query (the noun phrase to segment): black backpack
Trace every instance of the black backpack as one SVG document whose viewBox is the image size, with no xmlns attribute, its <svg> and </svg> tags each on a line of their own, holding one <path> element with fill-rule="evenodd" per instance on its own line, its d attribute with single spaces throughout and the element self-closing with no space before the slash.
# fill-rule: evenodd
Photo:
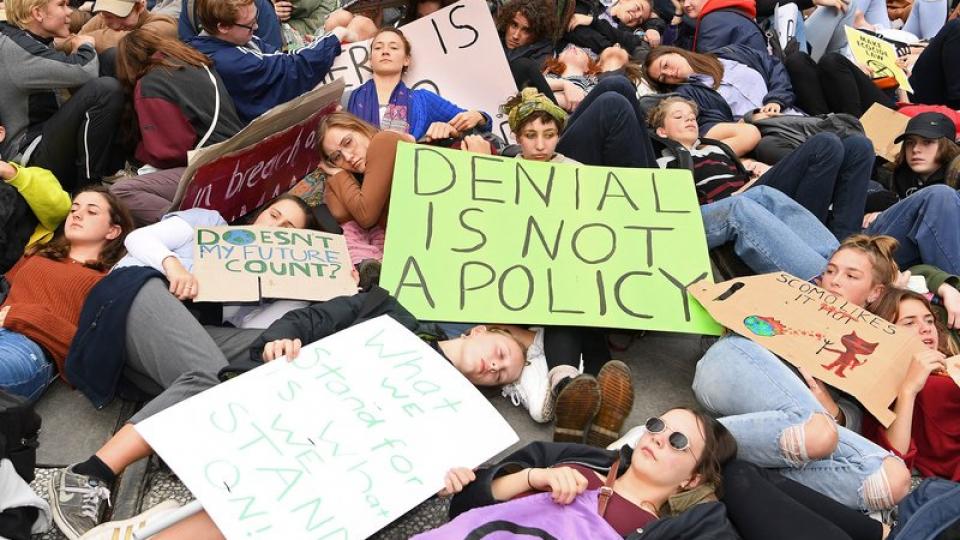
<svg viewBox="0 0 960 540">
<path fill-rule="evenodd" d="M 28 483 L 34 479 L 34 470 L 36 463 L 36 455 L 39 442 L 38 438 L 41 425 L 41 418 L 35 411 L 32 405 L 27 403 L 24 399 L 0 390 L 0 459 L 10 459 L 17 473 Z"/>
</svg>

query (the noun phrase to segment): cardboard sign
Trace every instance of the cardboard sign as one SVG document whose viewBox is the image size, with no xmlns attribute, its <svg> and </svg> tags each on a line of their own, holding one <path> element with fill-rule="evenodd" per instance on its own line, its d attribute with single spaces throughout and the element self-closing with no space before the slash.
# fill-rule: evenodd
<svg viewBox="0 0 960 540">
<path fill-rule="evenodd" d="M 910 331 L 903 331 L 893 324 L 840 297 L 804 280 L 785 273 L 775 273 L 736 279 L 718 284 L 696 283 L 689 288 L 690 293 L 724 326 L 754 341 L 796 366 L 805 368 L 816 378 L 854 396 L 885 426 L 889 426 L 895 416 L 888 406 L 895 399 L 914 353 L 925 350 L 923 343 Z"/>
<path fill-rule="evenodd" d="M 199 283 L 199 292 L 195 301 L 258 301 L 261 297 L 323 301 L 339 296 L 356 294 L 357 287 L 351 276 L 351 261 L 343 236 L 309 230 L 269 227 L 202 227 L 196 229 L 196 243 L 194 247 L 194 273 Z"/>
<path fill-rule="evenodd" d="M 719 327 L 686 293 L 687 285 L 711 275 L 701 215 L 690 171 L 572 166 L 485 155 L 418 145 L 400 144 L 396 160 L 381 282 L 406 308 L 423 320 L 592 326 L 718 334 Z"/>
<path fill-rule="evenodd" d="M 905 73 L 897 64 L 898 55 L 892 44 L 880 38 L 867 34 L 849 26 L 844 26 L 849 45 L 854 56 L 857 61 L 873 70 L 873 77 L 878 78 L 893 76 L 902 88 L 909 92 L 914 92 Z"/>
<path fill-rule="evenodd" d="M 188 399 L 136 425 L 138 431 L 200 501 L 227 539 L 359 538 L 368 537 L 443 487 L 444 474 L 453 466 L 476 467 L 519 439 L 485 397 L 435 351 L 387 315 L 355 326 L 305 347 L 295 361 L 277 360 Z"/>
<path fill-rule="evenodd" d="M 324 116 L 334 111 L 343 91 L 343 82 L 336 81 L 274 108 L 257 118 L 232 138 L 192 153 L 179 185 L 172 208 L 181 210 L 198 207 L 216 210 L 229 222 L 233 222 L 294 186 L 298 180 L 316 169 L 320 159 L 315 129 Z"/>
<path fill-rule="evenodd" d="M 895 138 L 904 132 L 910 118 L 903 114 L 883 106 L 875 102 L 864 114 L 860 119 L 865 131 L 866 136 L 871 140 L 877 155 L 891 162 L 895 160 L 901 149 L 901 143 L 894 143 Z"/>
<path fill-rule="evenodd" d="M 493 131 L 508 140 L 512 140 L 506 116 L 499 114 L 499 106 L 517 90 L 487 3 L 482 0 L 463 0 L 400 28 L 411 43 L 412 61 L 403 79 L 409 88 L 426 88 L 464 109 L 477 109 L 487 113 L 496 121 Z M 344 46 L 344 50 L 335 62 L 327 81 L 332 81 L 334 77 L 344 79 L 347 89 L 357 88 L 373 76 L 369 63 L 369 40 Z"/>
</svg>

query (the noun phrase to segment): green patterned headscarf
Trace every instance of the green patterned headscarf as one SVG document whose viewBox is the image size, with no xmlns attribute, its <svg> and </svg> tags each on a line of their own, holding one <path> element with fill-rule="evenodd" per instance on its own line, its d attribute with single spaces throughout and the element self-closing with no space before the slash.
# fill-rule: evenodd
<svg viewBox="0 0 960 540">
<path fill-rule="evenodd" d="M 516 132 L 528 117 L 535 112 L 540 111 L 546 112 L 561 125 L 565 124 L 568 115 L 565 111 L 544 95 L 533 88 L 528 87 L 522 90 L 520 103 L 504 111 L 508 114 L 508 121 L 511 131 Z"/>
</svg>

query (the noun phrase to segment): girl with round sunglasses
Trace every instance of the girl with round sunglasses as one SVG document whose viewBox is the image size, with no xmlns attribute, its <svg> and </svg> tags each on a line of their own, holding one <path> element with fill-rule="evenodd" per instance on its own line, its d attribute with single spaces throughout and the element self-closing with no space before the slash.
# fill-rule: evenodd
<svg viewBox="0 0 960 540">
<path fill-rule="evenodd" d="M 534 442 L 512 454 L 499 463 L 475 472 L 462 467 L 448 471 L 442 495 L 454 493 L 449 514 L 454 518 L 469 510 L 509 501 L 514 503 L 528 496 L 550 491 L 552 500 L 559 505 L 569 505 L 585 492 L 607 486 L 613 489 L 602 516 L 617 534 L 625 536 L 639 529 L 649 530 L 654 523 L 665 519 L 666 514 L 678 514 L 700 502 L 715 501 L 721 484 L 721 466 L 736 455 L 736 443 L 731 434 L 718 422 L 705 414 L 688 409 L 676 408 L 650 419 L 635 448 L 625 445 L 616 450 L 605 450 L 574 443 Z M 611 483 L 608 474 L 614 466 L 616 471 Z M 497 506 L 506 511 L 510 504 Z"/>
</svg>

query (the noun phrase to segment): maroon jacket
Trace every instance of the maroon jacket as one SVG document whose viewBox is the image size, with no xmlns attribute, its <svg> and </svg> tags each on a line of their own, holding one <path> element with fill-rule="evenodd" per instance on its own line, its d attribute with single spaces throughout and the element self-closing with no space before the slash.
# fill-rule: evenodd
<svg viewBox="0 0 960 540">
<path fill-rule="evenodd" d="M 203 146 L 208 146 L 228 139 L 241 130 L 244 124 L 239 120 L 232 100 L 216 72 L 190 66 L 183 66 L 177 69 L 158 67 L 149 72 L 137 82 L 134 91 L 134 106 L 137 117 L 141 139 L 135 153 L 136 160 L 160 169 L 187 166 L 187 152 L 194 149 L 208 131 L 216 115 L 216 125 Z M 217 94 L 219 94 L 219 114 L 215 115 L 217 108 Z M 211 78 L 211 74 L 216 82 L 216 92 Z"/>
</svg>

